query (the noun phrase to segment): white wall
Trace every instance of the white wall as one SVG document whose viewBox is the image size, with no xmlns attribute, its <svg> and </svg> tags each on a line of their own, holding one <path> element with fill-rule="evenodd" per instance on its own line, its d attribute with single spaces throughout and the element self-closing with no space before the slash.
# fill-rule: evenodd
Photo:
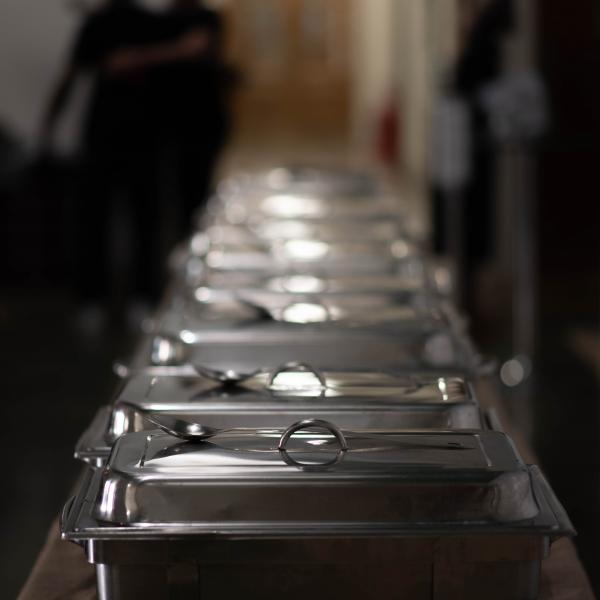
<svg viewBox="0 0 600 600">
<path fill-rule="evenodd" d="M 29 145 L 34 141 L 39 121 L 40 112 L 69 45 L 79 17 L 77 13 L 68 9 L 67 0 L 0 0 L 0 123 L 22 139 Z"/>
</svg>

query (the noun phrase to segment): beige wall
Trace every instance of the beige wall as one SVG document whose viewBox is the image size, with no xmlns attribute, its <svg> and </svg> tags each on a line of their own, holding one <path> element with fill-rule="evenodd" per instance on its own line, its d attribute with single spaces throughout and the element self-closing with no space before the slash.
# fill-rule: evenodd
<svg viewBox="0 0 600 600">
<path fill-rule="evenodd" d="M 389 98 L 393 88 L 394 70 L 393 41 L 394 35 L 393 8 L 394 0 L 352 0 L 351 39 L 352 71 L 352 125 L 354 142 L 359 146 L 373 147 L 378 116 Z"/>
<path fill-rule="evenodd" d="M 452 63 L 457 52 L 457 0 L 353 0 L 352 40 L 353 56 L 353 128 L 355 144 L 372 152 L 378 116 L 394 92 L 397 100 L 400 119 L 400 135 L 401 153 L 397 172 L 400 180 L 406 187 L 422 223 L 428 222 L 428 204 L 426 194 L 426 184 L 428 165 L 429 122 L 439 75 Z"/>
</svg>

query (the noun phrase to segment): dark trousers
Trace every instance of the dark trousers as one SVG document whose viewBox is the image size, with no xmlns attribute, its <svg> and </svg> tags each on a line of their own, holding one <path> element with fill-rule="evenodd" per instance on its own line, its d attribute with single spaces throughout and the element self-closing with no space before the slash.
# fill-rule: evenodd
<svg viewBox="0 0 600 600">
<path fill-rule="evenodd" d="M 212 191 L 215 167 L 224 146 L 229 136 L 229 121 L 220 111 L 208 110 L 204 112 L 198 109 L 192 112 L 188 109 L 182 111 L 179 119 L 172 119 L 164 129 L 163 140 L 160 146 L 168 181 L 172 183 L 168 186 L 172 197 L 177 204 L 177 237 L 182 240 L 194 227 L 194 216 L 201 214 Z M 202 115 L 203 119 L 198 119 L 198 114 Z"/>
<path fill-rule="evenodd" d="M 77 209 L 76 284 L 82 302 L 104 302 L 114 295 L 132 294 L 155 301 L 160 288 L 162 264 L 158 242 L 158 209 L 154 153 L 147 148 L 121 152 L 114 147 L 112 151 L 88 153 L 83 167 Z M 114 290 L 115 262 L 119 262 L 118 246 L 111 235 L 115 215 L 128 213 L 127 244 L 133 251 L 126 290 Z"/>
</svg>

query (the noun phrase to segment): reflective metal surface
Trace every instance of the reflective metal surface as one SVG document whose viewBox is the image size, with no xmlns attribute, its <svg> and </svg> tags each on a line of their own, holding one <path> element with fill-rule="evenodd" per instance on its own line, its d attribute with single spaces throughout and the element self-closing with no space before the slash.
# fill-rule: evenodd
<svg viewBox="0 0 600 600">
<path fill-rule="evenodd" d="M 394 273 L 401 270 L 403 262 L 416 261 L 416 254 L 412 247 L 406 242 L 399 240 L 392 242 L 329 242 L 307 239 L 291 239 L 272 242 L 269 246 L 247 244 L 211 244 L 206 253 L 197 255 L 209 269 L 225 272 L 234 271 L 245 271 L 275 274 L 285 274 L 291 272 L 315 272 L 325 275 L 337 275 L 385 273 Z"/>
<path fill-rule="evenodd" d="M 530 472 L 515 454 L 504 434 L 493 432 L 461 433 L 412 433 L 384 432 L 366 435 L 356 433 L 344 435 L 347 445 L 342 459 L 332 464 L 341 444 L 332 434 L 316 430 L 299 432 L 286 441 L 285 452 L 301 465 L 326 466 L 323 470 L 307 470 L 288 464 L 279 448 L 284 430 L 250 431 L 245 434 L 222 434 L 216 442 L 189 443 L 159 432 L 128 433 L 117 441 L 108 464 L 101 474 L 101 482 L 94 504 L 94 516 L 104 522 L 140 526 L 171 523 L 174 531 L 181 530 L 183 523 L 222 531 L 261 530 L 266 536 L 274 527 L 287 531 L 319 522 L 322 531 L 378 530 L 383 524 L 424 530 L 441 526 L 502 528 L 503 523 L 517 525 L 526 530 L 540 514 L 541 503 L 532 486 Z"/>
<path fill-rule="evenodd" d="M 150 423 L 170 435 L 189 441 L 204 441 L 221 433 L 228 431 L 233 431 L 230 429 L 220 429 L 213 427 L 191 420 L 191 417 L 183 418 L 150 410 L 143 409 L 126 401 L 122 401 L 122 405 L 142 414 Z"/>
<path fill-rule="evenodd" d="M 372 196 L 380 192 L 380 182 L 373 174 L 366 170 L 337 167 L 324 167 L 320 165 L 283 165 L 257 173 L 239 173 L 231 175 L 220 183 L 219 190 L 222 195 L 244 192 L 254 189 L 274 192 L 307 193 L 317 194 L 321 196 L 341 195 L 346 197 L 361 196 Z"/>
<path fill-rule="evenodd" d="M 410 294 L 421 293 L 428 288 L 427 272 L 419 260 L 409 263 L 402 265 L 403 269 L 392 278 L 387 274 L 352 274 L 333 276 L 325 276 L 319 273 L 303 274 L 285 274 L 280 276 L 264 275 L 258 273 L 238 272 L 224 273 L 203 271 L 199 276 L 199 280 L 195 287 L 206 287 L 217 290 L 234 289 L 240 293 L 251 292 L 260 289 L 276 292 L 309 295 L 316 294 L 320 295 L 373 294 Z"/>
<path fill-rule="evenodd" d="M 322 404 L 326 400 L 338 402 L 345 398 L 369 404 L 388 400 L 392 402 L 406 402 L 420 404 L 446 405 L 464 403 L 476 403 L 468 385 L 463 378 L 421 374 L 404 375 L 380 371 L 318 371 L 309 365 L 298 363 L 284 363 L 271 372 L 258 375 L 234 389 L 215 386 L 213 382 L 196 373 L 191 373 L 180 375 L 175 372 L 170 375 L 140 374 L 125 382 L 117 396 L 117 402 L 120 397 L 147 403 L 189 403 L 192 399 L 218 396 L 242 398 L 246 396 L 256 398 L 270 399 L 277 402 L 287 401 L 290 397 L 309 398 L 318 398 Z"/>
<path fill-rule="evenodd" d="M 217 219 L 213 225 L 209 227 L 203 235 L 207 236 L 209 241 L 216 244 L 234 245 L 247 243 L 269 247 L 274 241 L 295 239 L 312 240 L 324 240 L 328 242 L 345 242 L 359 239 L 371 241 L 386 241 L 390 242 L 402 236 L 403 232 L 400 222 L 387 219 L 373 219 L 366 223 L 355 223 L 351 221 L 336 224 L 310 221 L 299 219 L 266 219 L 257 223 L 249 223 L 245 225 L 233 225 L 227 222 L 221 223 Z"/>
<path fill-rule="evenodd" d="M 401 218 L 401 213 L 393 200 L 382 195 L 355 194 L 351 196 L 342 194 L 333 194 L 321 195 L 310 191 L 278 190 L 261 189 L 257 186 L 247 188 L 242 191 L 221 186 L 219 193 L 213 200 L 211 210 L 223 220 L 232 224 L 257 223 L 264 219 L 297 219 L 335 223 L 368 219 L 380 220 L 384 218 L 392 220 Z"/>
<path fill-rule="evenodd" d="M 271 371 L 283 363 L 297 361 L 311 364 L 319 370 L 370 370 L 423 371 L 434 369 L 456 372 L 474 371 L 478 368 L 480 359 L 473 351 L 468 340 L 447 331 L 407 331 L 400 335 L 390 332 L 356 328 L 340 330 L 326 329 L 308 325 L 298 327 L 294 324 L 270 323 L 266 326 L 251 325 L 234 329 L 208 328 L 204 331 L 181 330 L 178 338 L 171 335 L 154 336 L 154 350 L 147 359 L 156 365 L 178 365 L 191 364 L 202 369 L 223 372 L 230 371 L 248 378 L 261 370 Z"/>
<path fill-rule="evenodd" d="M 234 175 L 220 184 L 195 234 L 174 254 L 170 264 L 175 278 L 161 309 L 147 325 L 141 347 L 131 360 L 114 369 L 123 379 L 112 405 L 102 407 L 77 444 L 76 456 L 92 465 L 76 498 L 65 507 L 61 524 L 62 537 L 82 544 L 97 571 L 99 599 L 186 597 L 265 598 L 287 590 L 286 597 L 306 598 L 326 589 L 324 597 L 383 598 L 393 587 L 412 600 L 452 597 L 533 600 L 539 587 L 539 565 L 554 537 L 574 533 L 567 516 L 538 469 L 524 464 L 492 414 L 484 417 L 468 382 L 486 369 L 468 336 L 466 322 L 448 299 L 453 287 L 452 269 L 429 256 L 408 236 L 399 200 L 384 193 L 380 180 L 360 171 L 285 166 L 253 175 Z"/>
<path fill-rule="evenodd" d="M 175 296 L 160 320 L 154 324 L 155 331 L 176 334 L 184 330 L 197 332 L 218 327 L 242 327 L 253 322 L 264 324 L 269 321 L 300 325 L 317 324 L 339 330 L 345 327 L 360 328 L 384 326 L 388 330 L 393 329 L 397 331 L 453 328 L 461 333 L 464 329 L 464 320 L 450 308 L 448 303 L 422 295 L 409 294 L 407 298 L 395 297 L 390 294 L 349 294 L 336 296 L 299 294 L 253 290 L 239 291 L 201 287 L 183 297 Z"/>
<path fill-rule="evenodd" d="M 123 433 L 151 429 L 156 420 L 166 417 L 198 423 L 204 428 L 225 429 L 240 427 L 269 428 L 284 427 L 291 422 L 314 417 L 336 423 L 344 429 L 368 428 L 375 430 L 385 428 L 412 430 L 455 430 L 484 428 L 478 404 L 463 380 L 456 378 L 401 377 L 380 373 L 326 373 L 318 377 L 309 371 L 295 369 L 258 377 L 237 388 L 212 387 L 200 376 L 178 377 L 137 376 L 124 385 L 113 406 L 100 411 L 98 417 L 78 442 L 75 456 L 93 464 L 107 457 L 112 443 Z M 154 419 L 148 419 L 148 414 L 154 415 Z"/>
</svg>

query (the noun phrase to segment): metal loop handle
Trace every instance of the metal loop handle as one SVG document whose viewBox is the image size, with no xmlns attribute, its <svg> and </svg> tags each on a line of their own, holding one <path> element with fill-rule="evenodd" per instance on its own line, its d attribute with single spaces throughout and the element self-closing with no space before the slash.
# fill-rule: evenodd
<svg viewBox="0 0 600 600">
<path fill-rule="evenodd" d="M 278 445 L 278 449 L 285 463 L 305 471 L 317 471 L 324 470 L 340 462 L 348 449 L 348 444 L 342 432 L 338 427 L 327 421 L 316 419 L 311 419 L 295 423 L 286 430 L 281 437 Z M 309 427 L 325 429 L 332 434 L 336 438 L 340 445 L 336 456 L 332 459 L 323 463 L 313 464 L 303 463 L 292 458 L 289 454 L 286 448 L 287 443 L 294 434 Z"/>
<path fill-rule="evenodd" d="M 276 379 L 280 374 L 294 370 L 300 370 L 314 375 L 318 380 L 322 390 L 328 388 L 325 376 L 315 368 L 310 365 L 310 364 L 298 361 L 291 361 L 277 367 L 271 374 L 267 383 L 267 387 L 272 388 L 274 385 Z"/>
<path fill-rule="evenodd" d="M 287 443 L 293 435 L 299 431 L 312 427 L 326 430 L 332 434 L 336 438 L 340 445 L 340 449 L 344 452 L 348 450 L 348 444 L 342 431 L 335 425 L 327 421 L 319 419 L 308 419 L 296 423 L 287 428 L 280 439 L 278 446 L 279 451 L 285 451 Z"/>
</svg>

